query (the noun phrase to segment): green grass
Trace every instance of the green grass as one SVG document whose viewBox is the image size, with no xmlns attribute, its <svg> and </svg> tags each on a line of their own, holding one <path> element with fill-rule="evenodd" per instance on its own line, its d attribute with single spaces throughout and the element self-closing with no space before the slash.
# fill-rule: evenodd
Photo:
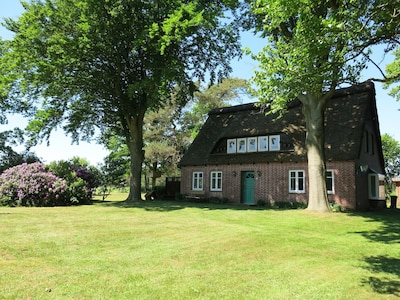
<svg viewBox="0 0 400 300">
<path fill-rule="evenodd" d="M 218 205 L 151 201 L 129 206 L 122 202 L 108 200 L 90 206 L 45 208 L 0 208 L 0 299 L 390 299 L 400 297 L 400 212 L 391 210 L 358 214 L 316 214 L 301 210 L 266 210 Z"/>
</svg>

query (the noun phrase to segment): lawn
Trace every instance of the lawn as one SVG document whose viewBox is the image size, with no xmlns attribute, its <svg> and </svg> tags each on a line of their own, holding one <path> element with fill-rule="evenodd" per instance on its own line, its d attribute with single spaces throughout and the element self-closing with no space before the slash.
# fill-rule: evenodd
<svg viewBox="0 0 400 300">
<path fill-rule="evenodd" d="M 43 208 L 0 208 L 0 299 L 390 299 L 400 297 L 400 212 L 391 210 L 354 214 L 318 214 L 300 210 L 268 210 L 230 206 L 151 201 L 129 206 L 115 200 L 106 202 L 98 202 L 90 206 Z"/>
</svg>

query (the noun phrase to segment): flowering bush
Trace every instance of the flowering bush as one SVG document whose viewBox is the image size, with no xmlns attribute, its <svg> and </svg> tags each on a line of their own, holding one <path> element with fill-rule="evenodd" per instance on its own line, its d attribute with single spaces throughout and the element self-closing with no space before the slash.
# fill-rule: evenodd
<svg viewBox="0 0 400 300">
<path fill-rule="evenodd" d="M 5 170 L 0 176 L 0 205 L 19 206 L 43 206 L 66 205 L 72 204 L 66 192 L 67 190 L 67 182 L 61 178 L 48 171 L 42 163 L 37 162 L 30 164 L 25 163 Z"/>
<path fill-rule="evenodd" d="M 90 168 L 83 166 L 79 166 L 70 161 L 64 161 L 63 160 L 59 161 L 50 163 L 49 167 L 52 172 L 58 176 L 66 180 L 68 186 L 67 190 L 69 197 L 80 204 L 87 204 L 91 202 L 92 196 L 92 192 L 94 188 L 98 186 L 95 174 Z"/>
</svg>

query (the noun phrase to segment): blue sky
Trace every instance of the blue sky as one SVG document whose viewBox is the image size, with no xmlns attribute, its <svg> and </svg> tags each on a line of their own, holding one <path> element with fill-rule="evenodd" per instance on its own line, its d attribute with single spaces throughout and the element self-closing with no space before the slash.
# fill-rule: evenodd
<svg viewBox="0 0 400 300">
<path fill-rule="evenodd" d="M 64 159 L 68 159 L 74 156 L 85 157 L 90 163 L 95 164 L 102 162 L 103 158 L 107 155 L 107 151 L 100 145 L 93 143 L 80 142 L 80 145 L 71 145 L 71 138 L 66 136 L 60 128 L 52 134 L 49 147 L 46 143 L 37 146 L 32 149 L 40 157 L 47 162 Z M 396 102 L 394 98 L 388 95 L 388 90 L 383 89 L 381 83 L 375 83 L 376 95 L 381 134 L 387 133 L 400 142 L 400 131 L 397 127 L 400 123 L 400 103 Z M 248 57 L 244 57 L 240 60 L 233 60 L 232 64 L 233 70 L 232 77 L 236 77 L 248 79 L 252 76 L 254 71 L 258 64 Z M 0 17 L 1 21 L 5 17 L 17 18 L 24 10 L 18 0 L 2 0 L 2 7 L 0 11 Z M 242 44 L 251 48 L 253 52 L 257 52 L 263 47 L 263 41 L 254 37 L 250 32 L 243 35 Z M 20 116 L 9 116 L 9 125 L 0 125 L 0 131 L 18 126 L 23 127 L 26 122 Z M 389 56 L 384 59 L 378 47 L 373 55 L 379 63 L 381 68 L 384 69 L 385 65 L 391 62 L 393 57 Z M 379 71 L 372 66 L 363 73 L 361 81 L 374 77 L 380 77 Z M 13 35 L 0 25 L 0 36 L 4 39 L 10 39 Z"/>
</svg>

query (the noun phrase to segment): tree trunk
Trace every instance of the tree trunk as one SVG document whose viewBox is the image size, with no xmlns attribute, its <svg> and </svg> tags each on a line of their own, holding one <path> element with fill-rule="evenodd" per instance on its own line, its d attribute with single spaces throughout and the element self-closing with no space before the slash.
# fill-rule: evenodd
<svg viewBox="0 0 400 300">
<path fill-rule="evenodd" d="M 325 149 L 324 116 L 326 99 L 313 95 L 301 95 L 299 98 L 303 104 L 303 113 L 305 117 L 307 133 L 306 136 L 306 143 L 308 163 L 308 175 L 309 189 L 308 210 L 323 212 L 331 212 L 327 194 L 326 183 Z"/>
<path fill-rule="evenodd" d="M 136 202 L 142 200 L 141 195 L 141 183 L 142 165 L 144 160 L 143 139 L 143 121 L 145 110 L 136 116 L 132 116 L 126 117 L 126 122 L 129 130 L 129 134 L 126 138 L 131 160 L 130 165 L 130 188 L 128 198 L 125 200 L 128 202 Z"/>
</svg>

